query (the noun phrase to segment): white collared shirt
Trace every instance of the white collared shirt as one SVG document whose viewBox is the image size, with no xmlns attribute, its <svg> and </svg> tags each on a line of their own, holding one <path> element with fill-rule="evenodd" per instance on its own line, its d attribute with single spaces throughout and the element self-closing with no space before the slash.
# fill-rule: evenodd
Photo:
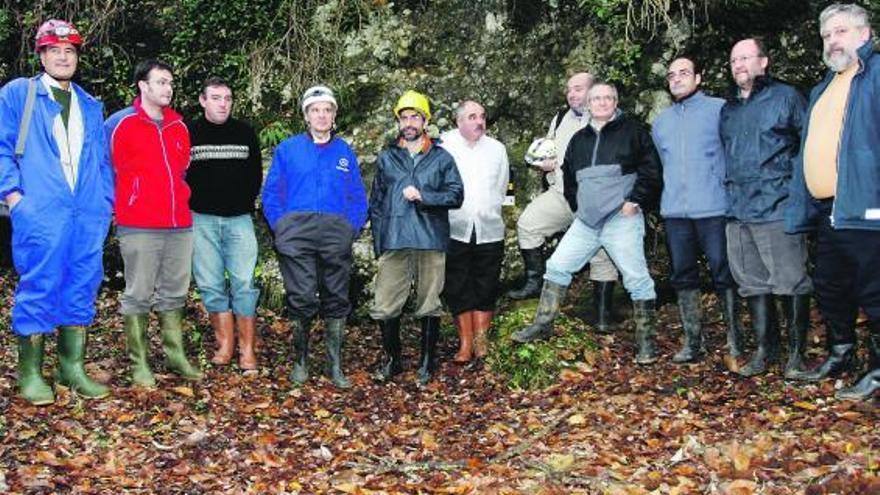
<svg viewBox="0 0 880 495">
<path fill-rule="evenodd" d="M 441 137 L 441 146 L 453 156 L 464 185 L 464 200 L 461 208 L 449 210 L 450 237 L 456 241 L 469 243 L 476 230 L 476 242 L 480 244 L 503 241 L 505 232 L 505 227 L 502 215 L 502 204 L 505 198 L 509 177 L 509 163 L 506 148 L 502 143 L 488 136 L 483 136 L 473 145 L 467 142 L 457 129 L 443 133 Z"/>
<path fill-rule="evenodd" d="M 76 91 L 71 86 L 69 90 L 71 94 L 70 109 L 67 128 L 65 127 L 60 113 L 53 119 L 53 136 L 58 147 L 62 172 L 72 192 L 75 188 L 78 174 L 78 168 L 84 140 L 84 123 Z M 50 98 L 54 101 L 54 96 L 51 87 L 61 88 L 60 84 L 45 72 L 40 79 L 47 91 Z"/>
</svg>

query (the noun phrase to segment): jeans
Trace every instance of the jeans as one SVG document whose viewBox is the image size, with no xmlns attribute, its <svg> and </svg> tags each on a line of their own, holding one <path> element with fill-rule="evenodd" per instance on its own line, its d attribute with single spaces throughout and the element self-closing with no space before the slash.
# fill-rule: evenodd
<svg viewBox="0 0 880 495">
<path fill-rule="evenodd" d="M 598 229 L 589 228 L 580 219 L 575 219 L 547 263 L 545 279 L 563 286 L 570 285 L 573 273 L 579 271 L 595 254 L 600 248 L 604 248 L 623 276 L 623 283 L 633 300 L 656 300 L 654 284 L 649 272 L 644 252 L 643 240 L 645 232 L 644 219 L 641 212 L 628 217 L 618 212 Z"/>
<path fill-rule="evenodd" d="M 257 259 L 257 244 L 252 219 L 249 214 L 230 217 L 193 213 L 193 230 L 194 234 L 192 268 L 194 278 L 207 311 L 213 313 L 226 312 L 231 309 L 234 314 L 242 316 L 254 316 L 259 295 L 259 291 L 254 284 L 254 271 Z"/>
<path fill-rule="evenodd" d="M 670 277 L 671 285 L 676 291 L 685 290 L 696 290 L 700 288 L 699 266 L 698 261 L 701 252 L 705 255 L 716 291 L 719 292 L 736 287 L 729 267 L 727 256 L 727 245 L 725 229 L 727 221 L 723 216 L 697 219 L 681 218 L 664 218 L 672 270 Z"/>
</svg>

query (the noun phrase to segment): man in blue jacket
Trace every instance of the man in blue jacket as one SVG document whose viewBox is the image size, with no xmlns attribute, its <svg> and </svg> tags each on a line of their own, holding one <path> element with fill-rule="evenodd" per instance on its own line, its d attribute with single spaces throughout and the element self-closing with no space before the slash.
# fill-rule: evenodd
<svg viewBox="0 0 880 495">
<path fill-rule="evenodd" d="M 464 186 L 453 157 L 426 134 L 425 128 L 431 117 L 429 102 L 425 96 L 415 91 L 406 91 L 393 108 L 399 127 L 399 136 L 380 153 L 370 195 L 370 220 L 378 266 L 375 287 L 375 298 L 370 312 L 372 318 L 378 321 L 382 334 L 383 347 L 388 359 L 380 369 L 377 378 L 387 381 L 402 371 L 400 337 L 400 315 L 415 282 L 416 288 L 416 305 L 415 316 L 421 319 L 421 352 L 418 383 L 424 385 L 429 382 L 436 368 L 436 348 L 439 335 L 439 322 L 442 309 L 440 297 L 444 284 L 446 251 L 450 236 L 448 210 L 461 207 L 464 197 Z"/>
<path fill-rule="evenodd" d="M 807 123 L 801 145 L 802 159 L 795 168 L 785 226 L 789 232 L 817 231 L 815 281 L 818 305 L 826 322 L 829 357 L 819 367 L 798 377 L 812 382 L 855 369 L 856 337 L 854 328 L 859 306 L 866 312 L 870 331 L 868 372 L 854 386 L 837 391 L 837 398 L 860 400 L 869 399 L 880 387 L 880 143 L 880 100 L 880 60 L 873 48 L 869 15 L 865 9 L 854 4 L 828 6 L 820 15 L 820 32 L 824 47 L 823 59 L 829 70 L 827 76 L 811 92 Z"/>
<path fill-rule="evenodd" d="M 788 201 L 790 179 L 798 151 L 805 101 L 796 89 L 766 75 L 769 61 L 761 39 L 749 38 L 737 42 L 732 49 L 730 58 L 731 72 L 735 81 L 734 93 L 722 109 L 720 127 L 727 167 L 726 182 L 729 202 L 727 227 L 728 261 L 741 296 L 746 297 L 757 342 L 757 348 L 748 364 L 737 370 L 742 377 L 766 373 L 769 362 L 776 360 L 779 350 L 780 332 L 775 311 L 774 295 L 782 299 L 788 330 L 789 355 L 784 374 L 789 377 L 802 369 L 802 359 L 809 322 L 809 296 L 813 285 L 806 271 L 807 250 L 804 236 L 785 234 L 783 216 Z"/>
<path fill-rule="evenodd" d="M 18 385 L 21 396 L 34 405 L 54 403 L 54 393 L 42 376 L 44 337 L 59 327 L 58 338 L 59 365 L 58 384 L 67 386 L 86 398 L 100 398 L 109 395 L 107 387 L 91 380 L 83 369 L 86 344 L 86 328 L 95 318 L 95 301 L 103 273 L 102 259 L 103 243 L 108 231 L 113 204 L 113 181 L 103 130 L 103 105 L 72 81 L 77 66 L 82 37 L 71 23 L 60 20 L 49 20 L 39 27 L 35 46 L 45 72 L 32 78 L 15 79 L 0 90 L 0 197 L 9 205 L 13 229 L 12 244 L 14 266 L 20 277 L 12 310 L 12 329 L 19 341 Z M 20 123 L 30 118 L 23 153 L 16 149 Z M 32 108 L 26 113 L 28 94 L 31 89 L 34 95 Z"/>
<path fill-rule="evenodd" d="M 704 351 L 702 338 L 699 265 L 700 251 L 706 256 L 717 294 L 722 304 L 727 333 L 728 353 L 735 358 L 741 354 L 741 347 L 735 284 L 728 266 L 725 235 L 727 202 L 724 186 L 725 164 L 723 148 L 718 129 L 720 111 L 724 103 L 724 99 L 709 97 L 699 90 L 702 71 L 692 57 L 681 56 L 672 61 L 667 72 L 668 88 L 675 102 L 657 117 L 653 125 L 652 136 L 663 165 L 663 190 L 661 198 L 661 214 L 664 219 L 672 268 L 671 283 L 676 291 L 684 335 L 682 349 L 672 358 L 673 362 L 682 363 L 699 359 Z"/>
<path fill-rule="evenodd" d="M 294 343 L 294 365 L 290 377 L 298 385 L 308 380 L 307 361 L 309 334 L 314 318 L 320 314 L 325 320 L 325 339 L 328 360 L 325 373 L 338 388 L 350 388 L 351 384 L 342 371 L 341 359 L 345 322 L 351 308 L 348 294 L 352 256 L 352 244 L 365 224 L 367 212 L 367 199 L 355 154 L 346 142 L 335 135 L 334 128 L 338 106 L 333 92 L 325 86 L 315 86 L 306 90 L 301 99 L 301 106 L 308 128 L 306 132 L 287 139 L 276 148 L 262 195 L 264 215 L 273 231 L 290 312 Z"/>
</svg>

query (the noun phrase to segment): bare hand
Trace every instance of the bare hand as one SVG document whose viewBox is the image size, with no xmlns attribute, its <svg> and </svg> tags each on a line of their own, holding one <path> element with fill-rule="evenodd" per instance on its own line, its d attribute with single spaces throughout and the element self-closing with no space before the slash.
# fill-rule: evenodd
<svg viewBox="0 0 880 495">
<path fill-rule="evenodd" d="M 408 186 L 402 191 L 405 198 L 410 202 L 421 201 L 422 199 L 420 192 L 416 187 L 412 186 Z"/>
<path fill-rule="evenodd" d="M 540 165 L 540 169 L 546 172 L 552 171 L 556 169 L 558 164 L 555 158 L 548 158 L 543 161 Z"/>
<path fill-rule="evenodd" d="M 634 216 L 639 212 L 640 208 L 638 204 L 626 201 L 621 210 L 622 215 L 626 217 Z"/>
<path fill-rule="evenodd" d="M 18 191 L 14 191 L 7 195 L 5 201 L 8 206 L 10 210 L 14 208 L 22 198 L 22 195 Z"/>
</svg>

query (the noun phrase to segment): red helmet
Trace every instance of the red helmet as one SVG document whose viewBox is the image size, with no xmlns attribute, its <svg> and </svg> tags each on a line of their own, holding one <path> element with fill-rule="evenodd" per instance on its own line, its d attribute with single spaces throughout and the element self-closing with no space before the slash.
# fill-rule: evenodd
<svg viewBox="0 0 880 495">
<path fill-rule="evenodd" d="M 35 50 L 38 52 L 43 48 L 54 44 L 66 42 L 78 47 L 82 46 L 83 40 L 78 31 L 72 23 L 62 20 L 51 19 L 43 23 L 38 30 L 35 39 Z"/>
</svg>

